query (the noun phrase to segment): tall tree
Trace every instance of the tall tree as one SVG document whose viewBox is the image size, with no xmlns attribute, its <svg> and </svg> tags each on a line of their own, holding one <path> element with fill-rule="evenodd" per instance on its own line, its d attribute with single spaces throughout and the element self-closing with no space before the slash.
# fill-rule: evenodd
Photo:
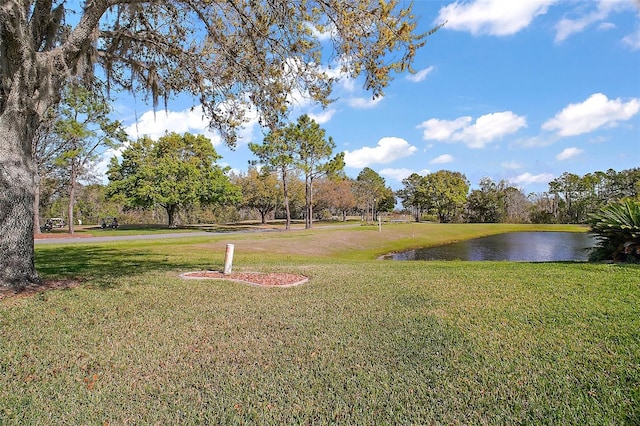
<svg viewBox="0 0 640 426">
<path fill-rule="evenodd" d="M 289 175 L 294 168 L 293 148 L 290 139 L 286 138 L 284 130 L 274 129 L 266 135 L 262 145 L 254 143 L 249 143 L 249 149 L 259 158 L 259 162 L 266 167 L 268 171 L 274 171 L 279 174 L 282 186 L 283 202 L 286 214 L 285 230 L 290 230 L 291 224 L 291 216 L 288 183 L 289 185 Z"/>
<path fill-rule="evenodd" d="M 57 159 L 63 170 L 67 182 L 69 200 L 67 218 L 69 234 L 74 234 L 74 210 L 78 179 L 84 177 L 89 177 L 91 164 L 98 158 L 98 149 L 104 147 L 113 147 L 126 141 L 127 136 L 119 121 L 110 120 L 111 109 L 106 100 L 98 93 L 94 93 L 76 84 L 71 84 L 66 87 L 54 126 L 54 132 L 61 141 L 64 149 Z"/>
<path fill-rule="evenodd" d="M 401 7 L 396 0 L 386 2 L 322 0 L 295 2 L 287 0 L 260 1 L 232 0 L 224 2 L 205 0 L 181 0 L 162 2 L 147 0 L 94 0 L 83 2 L 64 0 L 4 0 L 0 5 L 0 251 L 0 285 L 19 287 L 38 280 L 34 260 L 33 230 L 34 168 L 32 153 L 34 134 L 46 111 L 60 101 L 62 88 L 69 77 L 82 77 L 87 83 L 99 75 L 106 77 L 108 87 L 147 93 L 155 105 L 177 92 L 186 91 L 198 96 L 211 123 L 231 146 L 235 141 L 235 128 L 243 122 L 247 103 L 255 106 L 264 125 L 275 126 L 286 113 L 289 94 L 295 89 L 326 105 L 329 101 L 333 78 L 325 71 L 328 61 L 321 56 L 331 49 L 328 58 L 347 58 L 340 69 L 352 77 L 364 74 L 364 86 L 378 97 L 389 82 L 391 72 L 409 70 L 416 51 L 436 28 L 425 34 L 416 34 L 417 20 L 408 8 Z M 68 9 L 74 7 L 74 20 L 65 20 Z M 332 40 L 322 45 L 326 35 Z"/>
<path fill-rule="evenodd" d="M 216 153 L 210 140 L 201 135 L 171 133 L 160 138 L 155 142 L 146 137 L 134 143 L 122 153 L 122 164 L 113 158 L 108 171 L 110 181 L 108 191 L 109 195 L 122 194 L 129 207 L 150 208 L 157 204 L 164 208 L 167 213 L 169 227 L 175 227 L 177 214 L 181 208 L 196 203 L 203 205 L 234 203 L 240 199 L 239 189 L 231 184 L 223 169 L 215 164 L 220 157 Z"/>
<path fill-rule="evenodd" d="M 288 125 L 284 135 L 290 140 L 290 145 L 294 152 L 294 163 L 305 177 L 305 228 L 311 228 L 313 221 L 313 202 L 314 182 L 318 177 L 340 173 L 344 167 L 344 153 L 339 153 L 331 159 L 335 145 L 331 137 L 325 140 L 325 131 L 312 119 L 306 115 L 302 115 L 295 124 Z"/>
</svg>

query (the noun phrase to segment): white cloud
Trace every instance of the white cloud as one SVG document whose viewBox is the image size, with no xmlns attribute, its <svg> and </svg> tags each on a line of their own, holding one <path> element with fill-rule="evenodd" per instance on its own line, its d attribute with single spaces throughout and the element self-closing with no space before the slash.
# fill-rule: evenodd
<svg viewBox="0 0 640 426">
<path fill-rule="evenodd" d="M 384 97 L 380 96 L 374 99 L 372 98 L 362 98 L 360 97 L 347 99 L 347 102 L 350 107 L 358 109 L 368 109 L 373 108 L 382 101 Z"/>
<path fill-rule="evenodd" d="M 553 174 L 548 173 L 544 173 L 536 175 L 532 175 L 531 173 L 526 172 L 508 180 L 515 184 L 540 184 L 540 183 L 544 184 L 548 183 L 554 179 Z"/>
<path fill-rule="evenodd" d="M 329 122 L 335 114 L 337 111 L 334 109 L 329 109 L 321 112 L 317 114 L 311 113 L 308 114 L 311 119 L 312 119 L 319 124 L 323 124 Z"/>
<path fill-rule="evenodd" d="M 571 147 L 565 149 L 555 157 L 559 161 L 564 161 L 570 159 L 579 155 L 585 151 L 581 149 L 575 147 Z"/>
<path fill-rule="evenodd" d="M 597 29 L 603 31 L 611 30 L 616 28 L 616 26 L 614 23 L 608 22 L 603 22 L 598 25 Z"/>
<path fill-rule="evenodd" d="M 454 157 L 448 154 L 444 154 L 437 157 L 430 161 L 430 164 L 444 164 L 449 163 L 454 161 Z"/>
<path fill-rule="evenodd" d="M 408 74 L 406 78 L 410 81 L 413 82 L 420 82 L 426 79 L 427 75 L 431 73 L 436 68 L 433 66 L 431 66 L 427 68 L 419 71 L 414 74 Z"/>
<path fill-rule="evenodd" d="M 147 136 L 153 139 L 157 139 L 168 132 L 202 134 L 212 139 L 214 145 L 221 143 L 221 139 L 212 133 L 208 128 L 209 122 L 205 117 L 201 108 L 194 108 L 181 111 L 147 111 L 140 116 L 137 122 L 126 127 L 125 130 L 132 139 L 137 139 L 140 137 Z"/>
<path fill-rule="evenodd" d="M 633 33 L 632 33 L 626 36 L 622 39 L 622 42 L 631 48 L 631 50 L 640 50 L 640 28 Z"/>
<path fill-rule="evenodd" d="M 104 151 L 100 156 L 98 162 L 94 164 L 93 169 L 96 176 L 102 177 L 102 183 L 107 185 L 108 181 L 107 171 L 112 157 L 117 157 L 120 161 L 122 152 L 130 145 L 126 142 L 117 148 L 109 148 Z"/>
<path fill-rule="evenodd" d="M 477 118 L 474 124 L 470 124 L 473 118 L 467 116 L 458 118 L 452 121 L 448 120 L 431 119 L 424 122 L 417 127 L 423 129 L 423 140 L 436 140 L 450 142 L 463 142 L 470 148 L 483 148 L 488 144 L 505 136 L 516 132 L 521 128 L 526 126 L 526 118 L 519 116 L 510 111 L 504 111 L 495 113 L 487 114 Z"/>
<path fill-rule="evenodd" d="M 441 23 L 447 21 L 445 28 L 454 30 L 467 31 L 475 35 L 484 34 L 503 36 L 514 34 L 527 27 L 536 16 L 545 14 L 550 6 L 557 2 L 557 0 L 528 0 L 524 1 L 514 0 L 476 0 L 471 2 L 465 2 L 457 1 L 440 9 L 436 23 Z"/>
<path fill-rule="evenodd" d="M 592 5 L 596 8 L 584 14 L 575 19 L 563 18 L 556 25 L 556 32 L 555 41 L 560 43 L 573 34 L 581 32 L 591 25 L 599 22 L 599 28 L 611 28 L 610 23 L 604 22 L 611 14 L 617 12 L 634 7 L 632 2 L 625 0 L 600 0 L 596 2 L 584 2 L 582 6 Z M 578 11 L 582 9 L 575 9 Z"/>
<path fill-rule="evenodd" d="M 597 93 L 592 95 L 582 103 L 570 104 L 561 111 L 553 118 L 549 120 L 542 125 L 542 129 L 550 131 L 556 130 L 559 136 L 573 136 L 591 132 L 603 126 L 610 127 L 616 126 L 618 122 L 628 120 L 640 111 L 640 99 L 635 98 L 625 103 L 619 98 L 610 101 L 603 93 Z"/>
<path fill-rule="evenodd" d="M 543 147 L 548 146 L 553 144 L 557 141 L 558 137 L 556 135 L 552 135 L 545 133 L 539 134 L 539 135 L 527 137 L 519 139 L 516 143 L 521 146 L 525 148 Z"/>
<path fill-rule="evenodd" d="M 222 145 L 223 141 L 219 134 L 209 129 L 209 121 L 204 115 L 201 107 L 197 107 L 190 109 L 186 109 L 182 111 L 156 111 L 155 113 L 151 110 L 144 113 L 139 117 L 137 122 L 125 127 L 125 130 L 132 140 L 140 137 L 147 136 L 153 139 L 157 139 L 168 132 L 201 134 L 210 139 L 213 145 L 216 146 Z M 257 112 L 252 109 L 247 109 L 245 112 L 247 122 L 237 129 L 238 141 L 238 146 L 250 142 L 256 142 L 256 133 L 260 127 Z"/>
<path fill-rule="evenodd" d="M 398 181 L 401 181 L 411 175 L 414 171 L 409 169 L 403 168 L 396 169 L 390 168 L 386 168 L 379 171 L 380 175 L 394 179 Z"/>
<path fill-rule="evenodd" d="M 365 147 L 352 151 L 345 151 L 345 164 L 349 167 L 360 168 L 368 166 L 372 164 L 385 164 L 390 163 L 398 159 L 413 155 L 419 149 L 410 145 L 406 140 L 395 137 L 387 137 L 380 139 L 376 147 Z"/>
<path fill-rule="evenodd" d="M 431 140 L 446 141 L 452 138 L 457 131 L 466 128 L 473 118 L 465 115 L 464 117 L 460 117 L 452 121 L 450 120 L 430 119 L 420 124 L 417 128 L 424 129 L 423 134 L 423 140 Z"/>
<path fill-rule="evenodd" d="M 501 164 L 503 168 L 510 170 L 516 170 L 522 168 L 522 164 L 519 163 L 515 161 L 507 161 L 509 162 L 504 162 Z"/>
<path fill-rule="evenodd" d="M 310 23 L 306 23 L 307 28 L 311 31 L 313 37 L 322 42 L 329 40 L 337 35 L 337 31 L 335 25 L 329 25 L 321 31 L 317 28 L 315 24 Z"/>
</svg>

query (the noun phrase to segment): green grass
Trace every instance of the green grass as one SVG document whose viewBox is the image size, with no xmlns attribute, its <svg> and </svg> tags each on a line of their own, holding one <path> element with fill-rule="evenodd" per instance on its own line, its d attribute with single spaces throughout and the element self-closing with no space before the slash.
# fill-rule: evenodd
<svg viewBox="0 0 640 426">
<path fill-rule="evenodd" d="M 37 264 L 44 277 L 82 279 L 81 287 L 0 301 L 0 423 L 19 424 L 591 424 L 636 424 L 640 423 L 640 270 L 639 266 L 573 263 L 453 262 L 399 262 L 374 260 L 377 255 L 402 248 L 429 245 L 510 230 L 533 228 L 498 225 L 405 225 L 383 226 L 383 233 L 369 227 L 325 228 L 307 231 L 228 235 L 167 240 L 37 247 Z M 178 273 L 222 266 L 226 242 L 236 244 L 234 270 L 294 272 L 310 276 L 310 282 L 292 289 L 259 288 L 227 281 L 183 281 Z"/>
</svg>

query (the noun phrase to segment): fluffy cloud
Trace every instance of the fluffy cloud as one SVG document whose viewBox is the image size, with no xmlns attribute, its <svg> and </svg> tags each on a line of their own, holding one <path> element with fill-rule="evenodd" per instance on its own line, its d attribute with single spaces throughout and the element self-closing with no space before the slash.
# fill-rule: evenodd
<svg viewBox="0 0 640 426">
<path fill-rule="evenodd" d="M 333 116 L 334 116 L 337 111 L 334 109 L 328 109 L 316 114 L 312 113 L 308 113 L 309 117 L 319 124 L 323 124 L 329 122 Z"/>
<path fill-rule="evenodd" d="M 544 173 L 536 175 L 532 175 L 531 173 L 526 172 L 508 180 L 515 184 L 544 184 L 548 183 L 554 179 L 553 174 L 548 173 Z"/>
<path fill-rule="evenodd" d="M 411 175 L 414 171 L 409 169 L 403 168 L 396 169 L 390 168 L 386 168 L 379 171 L 380 175 L 391 178 L 398 181 L 401 181 Z"/>
<path fill-rule="evenodd" d="M 448 154 L 444 154 L 437 157 L 430 161 L 430 164 L 444 164 L 449 163 L 454 161 L 454 157 L 453 156 Z"/>
<path fill-rule="evenodd" d="M 640 50 L 640 27 L 638 30 L 633 33 L 626 36 L 622 39 L 623 43 L 631 48 L 631 50 Z"/>
<path fill-rule="evenodd" d="M 147 136 L 153 139 L 157 139 L 162 136 L 167 132 L 203 134 L 213 140 L 215 146 L 221 142 L 220 138 L 213 134 L 208 128 L 209 121 L 205 118 L 201 108 L 194 108 L 181 111 L 148 111 L 144 113 L 139 117 L 138 121 L 125 128 L 125 130 L 132 139 L 137 139 L 140 137 Z"/>
<path fill-rule="evenodd" d="M 427 68 L 419 71 L 414 74 L 408 74 L 406 78 L 410 81 L 413 82 L 420 82 L 426 79 L 427 75 L 431 73 L 435 68 L 434 66 L 431 66 Z"/>
<path fill-rule="evenodd" d="M 555 157 L 559 161 L 564 161 L 570 159 L 579 155 L 585 151 L 581 149 L 575 147 L 571 147 L 565 149 Z"/>
<path fill-rule="evenodd" d="M 157 139 L 162 136 L 167 132 L 202 134 L 211 140 L 214 146 L 222 145 L 223 141 L 219 135 L 208 128 L 209 122 L 205 117 L 201 107 L 180 111 L 147 111 L 140 116 L 137 122 L 125 127 L 125 130 L 132 140 L 143 136 L 147 136 L 153 139 Z M 256 132 L 260 127 L 257 114 L 254 110 L 246 110 L 246 116 L 248 120 L 243 126 L 238 129 L 238 145 L 256 140 Z"/>
<path fill-rule="evenodd" d="M 423 140 L 431 140 L 446 141 L 452 138 L 456 132 L 467 127 L 473 118 L 466 116 L 463 117 L 460 117 L 455 120 L 448 120 L 430 119 L 420 124 L 417 128 L 424 129 L 423 134 Z"/>
<path fill-rule="evenodd" d="M 562 18 L 556 25 L 556 31 L 555 42 L 562 42 L 570 36 L 584 30 L 588 27 L 593 24 L 599 23 L 599 28 L 611 28 L 610 23 L 604 22 L 610 14 L 634 7 L 633 2 L 617 0 L 600 0 L 596 2 L 586 3 L 582 5 L 590 5 L 596 7 L 587 12 L 582 12 L 580 16 L 576 19 Z M 575 9 L 579 13 L 585 8 Z"/>
<path fill-rule="evenodd" d="M 470 148 L 484 148 L 487 144 L 499 139 L 506 135 L 512 134 L 516 132 L 521 128 L 526 126 L 526 118 L 517 115 L 510 111 L 506 111 L 482 115 L 472 124 L 472 118 L 467 116 L 458 118 L 452 121 L 448 120 L 431 119 L 422 123 L 417 127 L 423 130 L 423 140 L 436 140 L 448 142 L 463 142 Z"/>
<path fill-rule="evenodd" d="M 404 139 L 393 137 L 381 138 L 376 147 L 365 147 L 352 151 L 345 151 L 345 163 L 348 167 L 359 168 L 365 167 L 374 164 L 385 164 L 390 163 L 398 159 L 413 155 L 418 149 L 411 145 Z"/>
<path fill-rule="evenodd" d="M 372 98 L 364 98 L 360 97 L 352 98 L 347 99 L 347 102 L 350 107 L 358 109 L 368 109 L 373 108 L 384 99 L 381 96 L 374 99 Z"/>
<path fill-rule="evenodd" d="M 546 13 L 549 7 L 559 0 L 528 0 L 524 1 L 512 0 L 477 0 L 470 2 L 457 1 L 440 9 L 436 23 L 447 22 L 444 28 L 470 32 L 475 35 L 484 34 L 502 36 L 514 34 L 528 26 L 536 16 Z"/>
<path fill-rule="evenodd" d="M 582 103 L 570 104 L 561 111 L 553 118 L 549 120 L 542 125 L 542 130 L 557 131 L 558 136 L 573 136 L 591 132 L 601 127 L 611 127 L 616 126 L 618 122 L 628 120 L 640 111 L 640 100 L 636 98 L 625 103 L 619 98 L 610 101 L 603 93 L 597 93 L 592 95 Z"/>
</svg>

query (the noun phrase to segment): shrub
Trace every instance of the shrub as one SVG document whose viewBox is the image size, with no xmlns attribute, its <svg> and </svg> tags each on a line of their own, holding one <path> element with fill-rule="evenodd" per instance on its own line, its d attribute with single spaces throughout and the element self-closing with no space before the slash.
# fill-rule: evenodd
<svg viewBox="0 0 640 426">
<path fill-rule="evenodd" d="M 596 236 L 598 244 L 591 254 L 591 260 L 606 260 L 636 262 L 640 262 L 640 201 L 628 198 L 616 203 L 609 204 L 590 217 L 591 233 Z"/>
</svg>

